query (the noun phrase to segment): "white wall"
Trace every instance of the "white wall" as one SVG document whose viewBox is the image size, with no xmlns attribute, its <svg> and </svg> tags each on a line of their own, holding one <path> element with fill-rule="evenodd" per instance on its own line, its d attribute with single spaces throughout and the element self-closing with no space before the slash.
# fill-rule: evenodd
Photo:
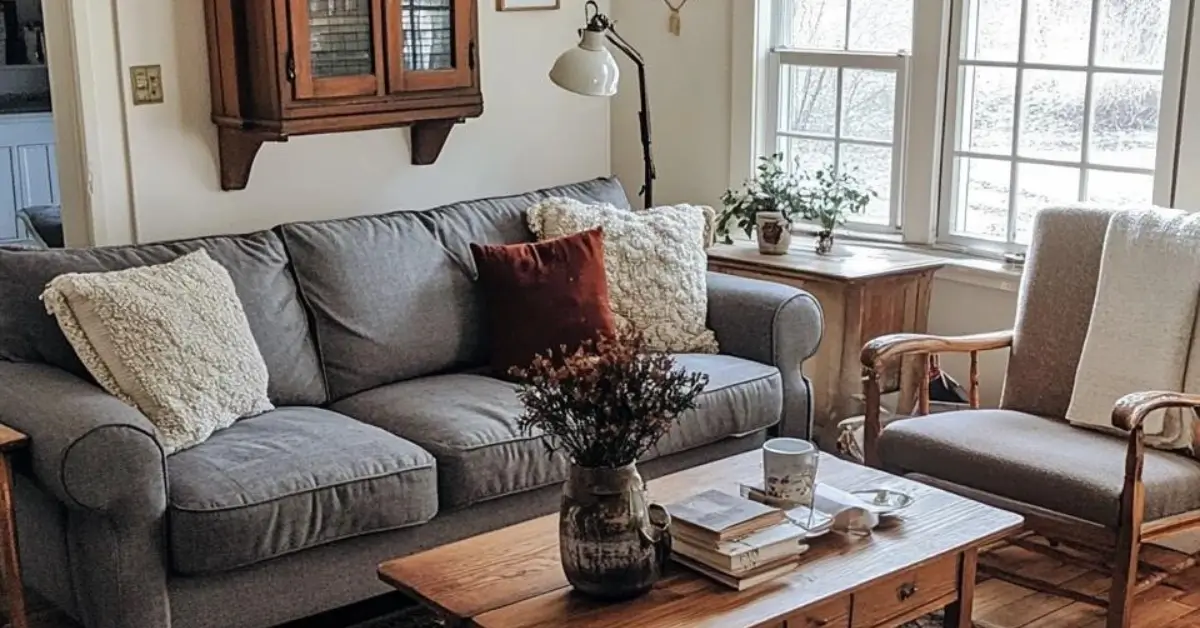
<svg viewBox="0 0 1200 628">
<path fill-rule="evenodd" d="M 662 3 L 643 0 L 613 0 L 613 14 L 623 35 L 648 59 L 652 120 L 659 175 L 655 204 L 686 202 L 711 204 L 718 207 L 720 194 L 730 185 L 733 3 L 728 0 L 693 0 L 682 11 L 682 32 L 678 38 L 667 31 L 668 10 Z M 1017 304 L 1015 292 L 941 279 L 935 281 L 929 325 L 932 334 L 961 334 L 1011 329 Z M 641 158 L 638 140 L 636 84 L 630 67 L 623 65 L 622 91 L 612 105 L 613 170 L 620 176 L 632 196 L 641 182 Z M 1001 392 L 1006 361 L 1002 351 L 981 358 L 981 387 L 983 402 L 997 403 Z M 942 365 L 963 383 L 967 381 L 967 363 L 960 359 L 946 358 Z"/>
<path fill-rule="evenodd" d="M 215 127 L 211 123 L 203 3 L 193 0 L 115 0 L 121 74 L 126 81 L 129 65 L 162 64 L 166 104 L 124 108 L 137 241 L 144 241 L 264 228 L 283 222 L 431 206 L 462 199 L 514 192 L 610 174 L 609 101 L 568 94 L 549 83 L 546 73 L 558 54 L 578 41 L 575 32 L 583 21 L 583 0 L 564 0 L 559 11 L 497 12 L 491 0 L 480 0 L 480 38 L 485 114 L 455 128 L 437 164 L 424 167 L 410 166 L 407 130 L 398 129 L 295 138 L 287 143 L 267 143 L 260 152 L 246 191 L 221 192 L 217 175 Z"/>
<path fill-rule="evenodd" d="M 932 333 L 944 335 L 958 335 L 1006 330 L 1012 328 L 1016 312 L 1016 292 L 1001 290 L 963 283 L 943 278 L 934 281 L 929 322 L 929 328 Z M 981 401 L 985 407 L 997 405 L 1001 395 L 1008 355 L 1006 351 L 994 351 L 980 354 L 980 367 Z M 969 360 L 968 356 L 955 356 L 949 355 L 942 358 L 942 367 L 965 386 L 968 382 Z"/>
<path fill-rule="evenodd" d="M 695 0 L 682 9 L 682 33 L 678 38 L 667 31 L 669 11 L 661 1 L 637 0 L 613 0 L 613 17 L 621 34 L 647 58 L 650 106 L 658 175 L 654 201 L 658 205 L 682 202 L 703 203 L 718 206 L 721 193 L 728 187 L 730 147 L 731 58 L 730 29 L 733 2 L 729 0 Z M 625 184 L 631 198 L 637 193 L 643 179 L 638 122 L 638 95 L 634 66 L 617 53 L 623 71 L 621 89 L 612 106 L 613 170 Z"/>
</svg>

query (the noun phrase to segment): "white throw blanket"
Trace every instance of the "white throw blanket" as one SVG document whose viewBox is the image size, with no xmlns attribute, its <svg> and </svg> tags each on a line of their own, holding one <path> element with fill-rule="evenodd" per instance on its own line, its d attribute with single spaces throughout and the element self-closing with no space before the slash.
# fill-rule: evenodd
<svg viewBox="0 0 1200 628">
<path fill-rule="evenodd" d="M 1197 333 L 1197 306 L 1200 299 L 1200 214 L 1158 209 L 1114 214 L 1106 235 L 1095 302 L 1066 419 L 1076 425 L 1112 429 L 1111 416 L 1115 402 L 1128 393 L 1158 390 L 1200 392 L 1200 337 Z M 1159 411 L 1145 422 L 1148 445 L 1171 449 L 1191 447 L 1193 412 L 1165 414 Z"/>
</svg>

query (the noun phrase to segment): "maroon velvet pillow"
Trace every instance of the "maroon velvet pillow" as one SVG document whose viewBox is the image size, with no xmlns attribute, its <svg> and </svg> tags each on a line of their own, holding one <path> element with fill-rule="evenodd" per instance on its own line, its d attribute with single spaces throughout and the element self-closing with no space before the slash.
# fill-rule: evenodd
<svg viewBox="0 0 1200 628">
<path fill-rule="evenodd" d="M 487 327 L 491 341 L 491 365 L 495 376 L 506 377 L 510 367 L 528 367 L 537 354 L 559 353 L 561 345 L 574 352 L 584 341 L 615 334 L 615 324 L 610 305 L 604 262 L 603 232 L 600 228 L 569 236 L 537 243 L 500 246 L 471 244 L 471 249 L 478 272 L 478 280 L 484 292 L 488 318 Z"/>
</svg>

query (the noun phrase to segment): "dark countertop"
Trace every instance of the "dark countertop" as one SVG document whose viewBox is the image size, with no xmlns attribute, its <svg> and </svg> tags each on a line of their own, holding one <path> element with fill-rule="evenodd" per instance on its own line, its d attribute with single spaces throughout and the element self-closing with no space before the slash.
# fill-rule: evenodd
<svg viewBox="0 0 1200 628">
<path fill-rule="evenodd" d="M 50 96 L 47 92 L 46 94 L 10 94 L 0 95 L 0 115 L 52 112 Z"/>
</svg>

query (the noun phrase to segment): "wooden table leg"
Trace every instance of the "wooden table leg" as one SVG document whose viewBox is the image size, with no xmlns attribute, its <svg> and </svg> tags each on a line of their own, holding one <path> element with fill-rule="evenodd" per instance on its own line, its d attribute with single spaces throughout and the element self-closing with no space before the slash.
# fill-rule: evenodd
<svg viewBox="0 0 1200 628">
<path fill-rule="evenodd" d="M 960 558 L 957 587 L 958 600 L 945 609 L 945 616 L 943 625 L 947 628 L 969 628 L 973 627 L 972 618 L 977 569 L 978 550 L 971 549 L 964 552 Z"/>
<path fill-rule="evenodd" d="M 0 455 L 0 566 L 2 566 L 3 588 L 7 606 L 9 625 L 13 628 L 28 628 L 23 587 L 20 573 L 15 524 L 11 466 L 7 455 Z"/>
</svg>

